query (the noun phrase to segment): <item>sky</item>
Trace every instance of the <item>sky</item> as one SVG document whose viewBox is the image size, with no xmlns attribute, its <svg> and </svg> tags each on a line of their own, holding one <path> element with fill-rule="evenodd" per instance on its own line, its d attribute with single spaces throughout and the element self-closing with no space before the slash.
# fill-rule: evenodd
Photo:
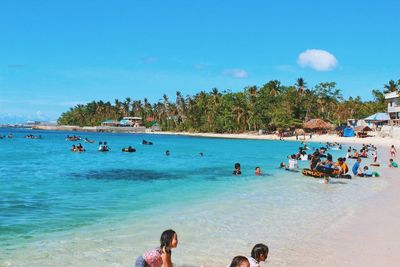
<svg viewBox="0 0 400 267">
<path fill-rule="evenodd" d="M 165 93 L 173 100 L 177 90 L 185 96 L 212 89 L 240 91 L 245 87 L 255 85 L 260 86 L 273 79 L 279 80 L 285 85 L 292 85 L 301 76 L 310 88 L 320 82 L 335 81 L 345 97 L 360 96 L 365 100 L 371 100 L 371 89 L 381 89 L 390 80 L 400 80 L 400 17 L 397 13 L 400 8 L 400 1 L 341 1 L 266 1 L 259 0 L 239 1 L 228 0 L 212 1 L 157 1 L 147 0 L 81 1 L 1 0 L 0 8 L 0 123 L 11 123 L 29 120 L 55 120 L 64 112 L 75 105 L 95 100 L 112 101 L 125 98 L 140 99 L 146 97 L 152 102 L 158 101 Z"/>
</svg>

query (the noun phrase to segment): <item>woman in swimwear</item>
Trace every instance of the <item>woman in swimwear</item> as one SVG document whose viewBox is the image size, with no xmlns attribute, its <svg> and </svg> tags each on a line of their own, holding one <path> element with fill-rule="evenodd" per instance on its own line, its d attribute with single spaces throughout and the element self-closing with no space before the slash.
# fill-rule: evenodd
<svg viewBox="0 0 400 267">
<path fill-rule="evenodd" d="M 143 254 L 143 256 L 139 256 L 136 261 L 135 267 L 173 267 L 171 256 L 171 249 L 177 247 L 178 243 L 178 238 L 176 232 L 170 229 L 163 232 L 161 236 L 160 241 L 161 245 L 158 247 Z"/>
</svg>

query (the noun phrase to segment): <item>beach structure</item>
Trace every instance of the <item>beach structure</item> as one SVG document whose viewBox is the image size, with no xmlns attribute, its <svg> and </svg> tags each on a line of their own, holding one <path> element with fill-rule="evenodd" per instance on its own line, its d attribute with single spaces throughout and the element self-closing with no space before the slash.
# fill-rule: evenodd
<svg viewBox="0 0 400 267">
<path fill-rule="evenodd" d="M 400 126 L 400 95 L 398 91 L 393 91 L 395 92 L 390 92 L 384 95 L 388 105 L 387 108 L 387 112 L 390 118 L 390 124 L 396 126 Z"/>
<path fill-rule="evenodd" d="M 364 138 L 368 136 L 368 132 L 373 130 L 368 126 L 356 126 L 354 130 L 356 131 L 357 135 L 357 137 L 362 138 Z"/>
<path fill-rule="evenodd" d="M 353 128 L 349 127 L 345 127 L 343 130 L 343 135 L 341 136 L 346 137 L 353 137 L 355 136 L 355 132 L 354 132 Z"/>
<path fill-rule="evenodd" d="M 117 127 L 120 125 L 119 121 L 117 120 L 113 120 L 107 119 L 109 120 L 106 120 L 102 122 L 102 126 Z"/>
<path fill-rule="evenodd" d="M 120 119 L 120 125 L 125 126 L 138 127 L 140 126 L 142 121 L 142 117 L 123 117 L 121 121 Z"/>
<path fill-rule="evenodd" d="M 302 124 L 304 129 L 308 129 L 310 131 L 320 133 L 320 134 L 328 132 L 327 131 L 327 130 L 332 128 L 332 124 L 328 123 L 330 122 L 325 122 L 324 120 L 320 119 L 312 119 Z"/>
<path fill-rule="evenodd" d="M 102 122 L 102 126 L 117 127 L 140 127 L 141 125 L 142 118 L 140 117 L 123 117 L 120 121 L 116 120 L 109 120 L 109 119 Z"/>
<path fill-rule="evenodd" d="M 366 122 L 375 128 L 377 128 L 388 123 L 390 120 L 390 116 L 386 113 L 376 113 L 364 119 L 365 123 Z"/>
</svg>

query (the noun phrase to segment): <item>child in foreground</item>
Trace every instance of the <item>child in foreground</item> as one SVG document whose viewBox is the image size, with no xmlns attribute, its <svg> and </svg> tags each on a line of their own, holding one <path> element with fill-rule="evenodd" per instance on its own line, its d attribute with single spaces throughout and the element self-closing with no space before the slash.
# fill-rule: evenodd
<svg viewBox="0 0 400 267">
<path fill-rule="evenodd" d="M 158 247 L 143 254 L 143 256 L 139 256 L 136 261 L 135 267 L 162 267 L 160 266 L 168 267 L 172 267 L 171 249 L 177 247 L 178 243 L 178 238 L 176 232 L 170 229 L 163 232 L 161 236 L 160 241 L 161 245 Z"/>
<path fill-rule="evenodd" d="M 250 267 L 250 265 L 249 261 L 246 257 L 242 256 L 238 256 L 234 257 L 230 265 L 228 266 L 231 267 Z"/>
<path fill-rule="evenodd" d="M 269 249 L 265 244 L 259 243 L 261 244 L 256 244 L 253 248 L 251 252 L 251 257 L 248 258 L 249 264 L 250 262 L 250 267 L 260 267 L 260 262 L 264 262 L 267 258 L 268 257 Z"/>
</svg>

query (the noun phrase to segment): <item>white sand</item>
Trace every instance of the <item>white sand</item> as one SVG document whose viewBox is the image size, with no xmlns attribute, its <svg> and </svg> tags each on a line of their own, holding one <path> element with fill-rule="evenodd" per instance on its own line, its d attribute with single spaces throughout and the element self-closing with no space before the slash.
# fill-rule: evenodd
<svg viewBox="0 0 400 267">
<path fill-rule="evenodd" d="M 366 200 L 362 207 L 355 211 L 349 222 L 332 234 L 316 239 L 312 247 L 307 244 L 299 250 L 304 257 L 301 266 L 333 266 L 337 267 L 342 266 L 360 267 L 375 266 L 398 266 L 400 259 L 400 169 L 388 168 L 387 165 L 389 157 L 389 146 L 394 145 L 400 151 L 400 139 L 384 138 L 376 136 L 361 139 L 356 137 L 350 138 L 340 137 L 336 135 L 313 135 L 311 141 L 307 135 L 305 141 L 316 142 L 335 142 L 355 145 L 356 144 L 372 144 L 378 147 L 378 160 L 383 164 L 379 168 L 382 177 L 377 179 L 385 179 L 388 183 L 386 189 L 378 193 L 374 196 Z M 266 140 L 278 140 L 277 135 L 239 134 L 186 133 L 179 133 L 161 132 L 158 134 L 169 134 L 191 136 L 219 138 L 249 139 Z M 291 137 L 284 140 L 296 141 L 296 137 Z M 400 162 L 400 156 L 397 154 L 396 162 Z M 317 252 L 318 256 L 314 256 Z"/>
</svg>

